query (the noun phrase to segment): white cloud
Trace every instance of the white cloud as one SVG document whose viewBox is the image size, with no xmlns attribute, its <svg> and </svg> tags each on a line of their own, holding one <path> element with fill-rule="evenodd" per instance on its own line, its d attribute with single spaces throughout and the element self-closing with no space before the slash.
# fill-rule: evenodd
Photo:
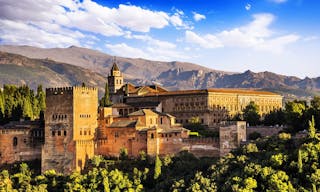
<svg viewBox="0 0 320 192">
<path fill-rule="evenodd" d="M 111 44 L 107 44 L 107 48 L 108 48 L 114 53 L 120 56 L 128 57 L 132 57 L 136 58 L 139 57 L 147 59 L 156 60 L 163 60 L 168 61 L 186 59 L 191 57 L 181 52 L 176 50 L 176 45 L 172 43 L 155 39 L 147 35 L 130 35 L 126 37 L 129 39 L 137 39 L 146 42 L 146 46 L 140 46 L 144 48 L 135 48 L 123 43 L 121 44 L 117 44 L 113 45 Z"/>
<path fill-rule="evenodd" d="M 183 21 L 184 12 L 180 10 L 175 9 L 177 10 L 176 11 L 173 15 L 172 14 L 169 18 L 170 23 L 175 27 L 177 28 L 175 29 L 191 29 L 192 27 L 191 25 Z"/>
<path fill-rule="evenodd" d="M 201 37 L 195 33 L 191 31 L 186 31 L 185 36 L 187 42 L 192 43 L 198 44 L 200 46 L 206 48 L 215 48 L 222 47 L 223 45 L 217 38 L 216 36 L 208 34 Z"/>
<path fill-rule="evenodd" d="M 129 46 L 128 45 L 124 43 L 119 43 L 121 44 L 113 44 L 115 45 L 110 44 L 106 44 L 106 47 L 112 51 L 115 54 L 119 56 L 122 56 L 134 58 L 147 58 L 148 56 L 143 50 Z"/>
<path fill-rule="evenodd" d="M 4 23 L 11 21 L 31 27 L 34 31 L 38 30 L 40 34 L 44 31 L 48 34 L 73 38 L 73 41 L 69 40 L 68 42 L 79 43 L 87 40 L 89 33 L 98 34 L 108 37 L 113 36 L 123 36 L 127 35 L 128 31 L 148 33 L 152 28 L 161 29 L 167 26 L 172 26 L 185 29 L 190 27 L 184 22 L 182 17 L 184 13 L 180 10 L 175 10 L 174 14 L 160 11 L 155 11 L 137 6 L 120 4 L 118 8 L 112 8 L 104 6 L 90 0 L 60 0 L 54 1 L 32 0 L 24 0 L 14 1 L 0 0 L 0 20 Z M 34 41 L 37 41 L 43 47 L 52 46 L 52 44 L 37 40 L 38 36 L 36 33 L 29 34 L 20 33 L 21 36 L 17 37 L 14 42 L 12 35 L 17 31 L 7 31 L 13 27 L 0 30 L 0 41 L 8 43 L 18 43 L 19 39 L 21 44 L 28 43 L 23 41 L 24 37 L 32 38 L 32 34 Z M 72 31 L 81 31 L 82 36 L 72 35 Z M 66 31 L 71 32 L 69 35 Z M 7 26 L 0 26 L 2 28 Z M 19 30 L 17 27 L 15 30 Z M 89 37 L 91 41 L 93 39 Z"/>
<path fill-rule="evenodd" d="M 185 31 L 185 41 L 191 43 L 196 44 L 204 48 L 232 47 L 248 48 L 252 48 L 256 50 L 263 50 L 272 52 L 279 53 L 283 51 L 286 45 L 297 41 L 300 37 L 294 34 L 289 34 L 277 36 L 276 37 L 275 32 L 270 29 L 270 24 L 274 21 L 275 17 L 271 14 L 257 14 L 253 16 L 253 21 L 246 25 L 229 30 L 225 30 L 214 34 L 199 35 L 191 31 Z"/>
<path fill-rule="evenodd" d="M 269 0 L 269 1 L 280 4 L 280 3 L 284 3 L 288 1 L 286 0 Z"/>
<path fill-rule="evenodd" d="M 286 35 L 278 37 L 271 39 L 268 40 L 261 43 L 257 44 L 254 48 L 258 50 L 264 50 L 269 51 L 275 53 L 282 53 L 286 45 L 293 42 L 296 42 L 300 37 L 296 35 L 290 34 L 291 35 Z"/>
<path fill-rule="evenodd" d="M 305 42 L 314 41 L 319 39 L 319 36 L 309 36 L 307 37 L 306 37 L 303 39 Z"/>
<path fill-rule="evenodd" d="M 78 39 L 84 35 L 79 32 L 72 32 L 64 29 L 60 29 L 61 33 L 59 34 L 50 32 L 31 25 L 26 24 L 22 22 L 0 19 L 0 32 L 1 36 L 0 38 L 3 44 L 30 45 L 40 47 L 65 47 L 71 45 L 80 45 L 80 41 Z"/>
<path fill-rule="evenodd" d="M 195 21 L 199 21 L 207 18 L 205 17 L 207 16 L 194 12 L 193 12 L 193 17 Z"/>
<path fill-rule="evenodd" d="M 113 10 L 115 13 L 115 20 L 119 25 L 123 27 L 128 28 L 134 31 L 144 32 L 148 32 L 151 28 L 162 28 L 168 25 L 168 14 L 164 12 L 153 11 L 145 9 L 143 9 L 140 7 L 135 6 L 131 5 L 119 5 L 119 8 L 116 12 L 114 8 Z"/>
<path fill-rule="evenodd" d="M 245 7 L 245 8 L 248 12 L 251 8 L 251 4 L 247 3 Z"/>
</svg>

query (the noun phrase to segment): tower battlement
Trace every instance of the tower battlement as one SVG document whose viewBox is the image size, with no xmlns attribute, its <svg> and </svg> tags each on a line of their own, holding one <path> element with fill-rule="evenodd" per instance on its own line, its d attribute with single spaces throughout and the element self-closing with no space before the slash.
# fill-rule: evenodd
<svg viewBox="0 0 320 192">
<path fill-rule="evenodd" d="M 46 90 L 46 94 L 47 96 L 52 95 L 57 95 L 68 94 L 72 94 L 74 90 L 75 91 L 77 92 L 80 91 L 97 91 L 97 88 L 93 87 L 86 87 L 78 86 L 74 86 L 72 87 L 63 87 L 47 88 Z"/>
<path fill-rule="evenodd" d="M 46 88 L 46 94 L 47 96 L 54 95 L 70 94 L 74 93 L 73 92 L 73 87 L 56 87 L 54 88 Z"/>
</svg>

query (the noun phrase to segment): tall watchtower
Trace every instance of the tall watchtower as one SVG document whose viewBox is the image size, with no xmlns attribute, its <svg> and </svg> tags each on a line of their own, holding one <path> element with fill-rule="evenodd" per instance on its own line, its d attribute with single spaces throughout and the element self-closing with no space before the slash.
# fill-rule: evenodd
<svg viewBox="0 0 320 192">
<path fill-rule="evenodd" d="M 113 65 L 111 69 L 110 74 L 108 77 L 108 81 L 109 93 L 112 94 L 116 93 L 118 89 L 119 90 L 122 87 L 124 83 L 123 81 L 123 77 L 122 73 L 121 73 L 119 68 L 116 63 L 116 59 L 114 57 L 113 61 Z"/>
<path fill-rule="evenodd" d="M 69 173 L 75 170 L 80 171 L 84 166 L 86 161 L 94 155 L 94 136 L 97 125 L 98 92 L 96 88 L 82 87 L 66 87 L 64 88 L 52 88 L 46 89 L 46 100 L 45 123 L 45 143 L 42 149 L 42 172 L 47 170 L 54 169 L 58 172 L 65 173 Z"/>
</svg>

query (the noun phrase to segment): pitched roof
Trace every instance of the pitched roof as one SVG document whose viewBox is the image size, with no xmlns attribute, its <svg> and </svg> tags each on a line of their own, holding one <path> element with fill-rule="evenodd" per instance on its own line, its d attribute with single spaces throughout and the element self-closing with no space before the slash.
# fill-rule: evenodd
<svg viewBox="0 0 320 192">
<path fill-rule="evenodd" d="M 137 116 L 152 115 L 156 115 L 158 114 L 149 109 L 142 109 L 137 111 L 136 111 L 132 113 L 128 114 L 128 116 Z"/>
<path fill-rule="evenodd" d="M 164 92 L 148 93 L 143 96 L 147 96 L 164 95 L 179 95 L 198 94 L 206 94 L 210 92 L 211 93 L 227 93 L 240 94 L 244 94 L 253 95 L 251 94 L 258 95 L 278 95 L 278 94 L 270 92 L 258 90 L 256 89 L 231 89 L 227 88 L 219 89 L 221 88 L 217 88 L 215 89 L 211 89 L 193 90 L 181 90 Z"/>
<path fill-rule="evenodd" d="M 122 121 L 113 122 L 110 126 L 110 127 L 115 128 L 135 128 L 138 122 L 138 120 L 120 120 Z"/>
<path fill-rule="evenodd" d="M 112 71 L 120 71 L 118 66 L 117 66 L 116 62 L 114 62 L 112 67 L 111 70 Z"/>
</svg>

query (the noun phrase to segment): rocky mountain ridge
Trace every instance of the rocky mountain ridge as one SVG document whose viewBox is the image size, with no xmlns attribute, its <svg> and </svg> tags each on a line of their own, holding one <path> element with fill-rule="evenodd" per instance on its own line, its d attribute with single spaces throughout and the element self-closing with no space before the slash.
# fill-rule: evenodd
<svg viewBox="0 0 320 192">
<path fill-rule="evenodd" d="M 255 73 L 249 70 L 243 73 L 239 73 L 219 71 L 200 66 L 195 64 L 175 61 L 169 62 L 152 61 L 143 59 L 137 59 L 117 57 L 116 60 L 121 70 L 125 75 L 126 80 L 138 85 L 156 83 L 160 84 L 165 87 L 172 90 L 183 89 L 202 89 L 214 87 L 217 88 L 248 88 L 261 89 L 280 93 L 287 97 L 306 97 L 320 94 L 320 77 L 316 78 L 309 78 L 301 79 L 297 77 L 281 75 L 270 72 L 263 72 Z M 48 61 L 66 63 L 77 66 L 75 69 L 87 70 L 99 77 L 99 81 L 105 81 L 113 62 L 113 56 L 94 50 L 72 46 L 68 48 L 58 48 L 48 49 L 26 46 L 7 46 L 1 45 L 0 51 L 3 51 L 23 55 L 27 57 L 40 59 L 42 61 Z M 95 82 L 98 86 L 102 86 L 105 82 Z M 71 78 L 69 70 L 67 79 Z M 4 82 L 0 75 L 0 83 Z M 48 63 L 44 66 L 49 67 Z"/>
</svg>

